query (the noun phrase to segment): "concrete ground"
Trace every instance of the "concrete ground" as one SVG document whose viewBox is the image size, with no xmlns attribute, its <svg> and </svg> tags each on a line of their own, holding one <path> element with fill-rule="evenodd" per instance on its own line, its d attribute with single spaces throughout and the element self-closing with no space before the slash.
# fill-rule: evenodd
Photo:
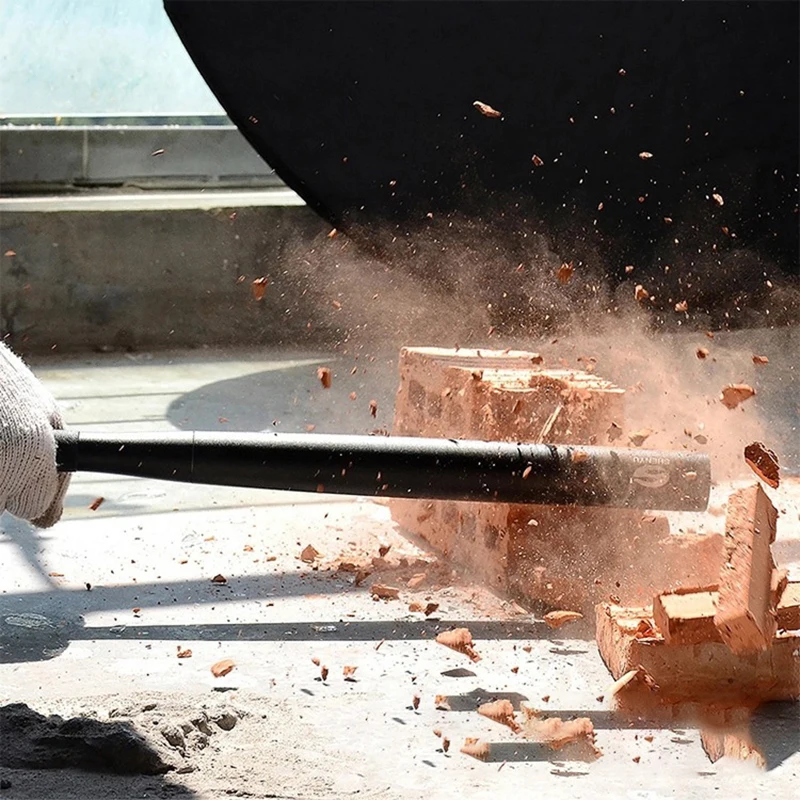
<svg viewBox="0 0 800 800">
<path fill-rule="evenodd" d="M 175 758 L 179 769 L 163 777 L 91 775 L 74 770 L 0 770 L 4 797 L 346 797 L 405 798 L 509 796 L 530 792 L 546 797 L 682 798 L 790 796 L 800 770 L 797 708 L 777 705 L 761 714 L 752 732 L 765 745 L 770 769 L 762 772 L 726 758 L 712 765 L 701 748 L 699 731 L 620 722 L 602 696 L 611 681 L 590 633 L 578 625 L 551 632 L 540 620 L 444 567 L 430 566 L 432 580 L 416 591 L 406 590 L 403 569 L 380 570 L 357 587 L 352 573 L 332 570 L 341 560 L 367 565 L 382 545 L 391 545 L 386 561 L 436 559 L 436 555 L 395 528 L 385 505 L 364 499 L 184 485 L 82 473 L 72 480 L 63 521 L 43 532 L 4 515 L 0 521 L 0 704 L 23 701 L 42 713 L 89 714 L 105 721 L 116 708 L 163 749 L 162 730 L 205 707 L 231 709 L 238 720 L 232 731 L 219 731 Z M 39 362 L 36 371 L 63 404 L 70 426 L 86 431 L 257 430 L 366 432 L 390 424 L 395 378 L 393 357 L 379 357 L 350 379 L 351 359 L 334 353 L 200 351 L 164 354 L 101 355 Z M 526 741 L 474 712 L 479 701 L 500 697 L 526 701 L 551 715 L 591 717 L 603 757 L 589 763 L 569 749 L 555 752 Z M 786 524 L 779 556 L 795 567 L 799 564 L 797 483 L 774 494 Z M 476 663 L 431 641 L 437 632 L 463 622 L 473 631 L 482 660 Z M 494 743 L 491 760 L 484 764 L 458 752 L 467 735 Z M 375 578 L 401 587 L 400 600 L 373 602 L 368 587 Z M 334 388 L 324 393 L 315 377 L 318 365 L 333 366 Z M 237 665 L 226 677 L 214 678 L 209 666 L 226 657 Z M 721 516 L 695 515 L 695 528 L 720 529 Z M 439 603 L 431 617 L 408 611 L 410 601 Z M 308 543 L 322 554 L 313 566 L 298 559 Z M 436 710 L 435 696 L 448 695 L 451 711 Z M 729 487 L 717 487 L 711 505 L 719 505 Z M 355 682 L 342 678 L 345 665 L 356 666 Z M 378 400 L 378 418 L 369 416 L 369 399 Z M 445 754 L 436 727 L 453 743 Z M 313 657 L 331 670 L 324 682 Z M 105 500 L 95 512 L 88 507 L 99 496 Z"/>
</svg>

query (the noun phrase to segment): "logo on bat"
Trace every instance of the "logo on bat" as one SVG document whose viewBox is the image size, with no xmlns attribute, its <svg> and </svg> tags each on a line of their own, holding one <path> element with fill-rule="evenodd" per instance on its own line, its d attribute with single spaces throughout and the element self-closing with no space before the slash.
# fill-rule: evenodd
<svg viewBox="0 0 800 800">
<path fill-rule="evenodd" d="M 657 464 L 645 464 L 638 467 L 634 472 L 631 479 L 634 482 L 645 487 L 655 489 L 665 486 L 669 481 L 669 473 L 667 469 Z"/>
</svg>

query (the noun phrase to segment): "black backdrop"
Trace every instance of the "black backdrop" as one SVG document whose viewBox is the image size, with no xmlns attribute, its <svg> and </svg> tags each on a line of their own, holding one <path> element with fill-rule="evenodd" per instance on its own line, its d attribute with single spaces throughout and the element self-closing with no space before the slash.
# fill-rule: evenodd
<svg viewBox="0 0 800 800">
<path fill-rule="evenodd" d="M 262 0 L 166 0 L 166 10 L 194 61 L 227 112 L 255 148 L 315 210 L 363 244 L 386 249 L 386 233 L 415 231 L 429 217 L 456 212 L 521 227 L 543 219 L 555 235 L 591 236 L 618 280 L 627 261 L 650 262 L 673 232 L 665 230 L 664 216 L 694 233 L 693 247 L 752 248 L 792 276 L 798 272 L 798 42 L 800 35 L 800 5 L 796 2 L 642 2 L 405 0 L 394 2 L 319 2 Z M 492 105 L 503 113 L 501 120 L 484 117 L 472 105 L 476 99 Z M 545 162 L 538 168 L 531 161 L 535 153 Z"/>
</svg>

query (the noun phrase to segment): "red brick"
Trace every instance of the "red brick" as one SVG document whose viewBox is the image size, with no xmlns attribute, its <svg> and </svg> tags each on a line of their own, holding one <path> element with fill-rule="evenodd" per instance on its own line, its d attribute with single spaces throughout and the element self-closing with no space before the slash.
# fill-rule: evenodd
<svg viewBox="0 0 800 800">
<path fill-rule="evenodd" d="M 720 573 L 718 606 L 714 622 L 724 642 L 736 653 L 752 653 L 767 649 L 777 628 L 774 601 L 771 590 L 771 578 L 775 567 L 771 551 L 776 531 L 777 512 L 759 484 L 735 492 L 729 497 L 726 519 L 726 561 Z"/>
<path fill-rule="evenodd" d="M 400 382 L 395 407 L 394 433 L 398 435 L 441 436 L 501 441 L 554 442 L 565 444 L 602 444 L 604 433 L 613 421 L 622 420 L 624 391 L 593 375 L 577 370 L 547 369 L 536 363 L 536 354 L 530 352 L 463 349 L 457 351 L 439 348 L 402 348 L 400 356 Z"/>
</svg>

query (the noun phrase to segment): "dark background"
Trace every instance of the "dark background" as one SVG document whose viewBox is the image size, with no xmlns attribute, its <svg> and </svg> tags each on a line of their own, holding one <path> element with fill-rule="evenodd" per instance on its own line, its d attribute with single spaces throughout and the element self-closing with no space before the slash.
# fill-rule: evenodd
<svg viewBox="0 0 800 800">
<path fill-rule="evenodd" d="M 373 252 L 431 280 L 446 283 L 450 277 L 435 257 L 408 259 L 420 237 L 454 243 L 459 235 L 442 230 L 441 219 L 476 220 L 502 242 L 509 262 L 526 251 L 528 234 L 547 232 L 553 250 L 566 260 L 593 261 L 614 286 L 633 262 L 668 296 L 681 275 L 693 305 L 711 308 L 747 293 L 754 309 L 762 302 L 764 275 L 793 280 L 798 274 L 798 48 L 800 5 L 794 2 L 450 2 L 313 2 L 165 0 L 166 9 L 194 61 L 223 106 L 254 147 L 315 210 Z M 478 99 L 502 111 L 502 120 L 483 117 L 471 104 Z M 545 162 L 537 169 L 531 161 L 535 153 Z M 672 275 L 665 279 L 663 265 L 672 264 Z"/>
</svg>

